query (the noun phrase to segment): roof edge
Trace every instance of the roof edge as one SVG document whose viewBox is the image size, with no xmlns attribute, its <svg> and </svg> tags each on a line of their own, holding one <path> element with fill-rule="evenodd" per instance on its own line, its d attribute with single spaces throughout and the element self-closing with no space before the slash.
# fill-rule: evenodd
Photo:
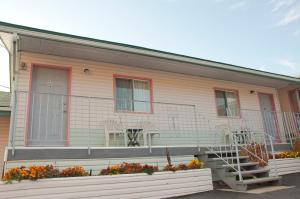
<svg viewBox="0 0 300 199">
<path fill-rule="evenodd" d="M 300 78 L 285 75 L 253 69 L 241 66 L 220 62 L 205 59 L 164 51 L 143 47 L 121 43 L 103 40 L 87 37 L 58 32 L 41 29 L 20 25 L 4 22 L 0 22 L 0 30 L 11 33 L 17 33 L 22 35 L 33 36 L 52 39 L 57 40 L 68 42 L 105 48 L 143 55 L 153 56 L 161 58 L 190 63 L 201 65 L 238 72 L 261 76 L 281 80 L 283 80 L 295 83 L 300 83 Z"/>
</svg>

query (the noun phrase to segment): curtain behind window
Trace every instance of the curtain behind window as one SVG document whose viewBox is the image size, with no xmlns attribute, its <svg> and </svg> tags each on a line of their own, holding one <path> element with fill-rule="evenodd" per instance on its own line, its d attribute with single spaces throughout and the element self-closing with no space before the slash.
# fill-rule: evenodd
<svg viewBox="0 0 300 199">
<path fill-rule="evenodd" d="M 226 101 L 225 97 L 226 99 L 225 92 L 223 91 L 215 91 L 216 93 L 217 109 L 218 115 L 221 116 L 225 116 L 227 115 L 226 110 Z"/>
<path fill-rule="evenodd" d="M 126 79 L 122 79 L 116 78 L 116 106 L 117 110 L 120 110 L 133 111 L 133 87 L 132 80 Z"/>
<path fill-rule="evenodd" d="M 150 92 L 149 83 L 148 81 L 144 81 L 134 80 L 134 101 L 134 111 L 139 112 L 150 112 Z"/>
<path fill-rule="evenodd" d="M 235 92 L 231 92 L 215 90 L 216 95 L 217 107 L 217 111 L 219 116 L 238 116 L 239 114 L 239 109 L 237 96 Z"/>
<path fill-rule="evenodd" d="M 238 105 L 236 93 L 232 92 L 226 92 L 227 107 L 228 111 L 228 115 L 233 116 L 237 116 L 238 114 Z"/>
</svg>

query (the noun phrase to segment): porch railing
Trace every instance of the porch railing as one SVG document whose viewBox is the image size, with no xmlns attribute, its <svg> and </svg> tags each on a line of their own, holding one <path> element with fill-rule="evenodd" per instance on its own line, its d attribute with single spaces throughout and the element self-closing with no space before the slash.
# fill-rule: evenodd
<svg viewBox="0 0 300 199">
<path fill-rule="evenodd" d="M 193 105 L 163 102 L 153 102 L 151 105 L 154 111 L 146 107 L 150 107 L 150 102 L 142 101 L 133 101 L 137 107 L 137 111 L 128 106 L 128 101 L 124 102 L 122 110 L 116 110 L 115 100 L 111 98 L 89 97 L 72 95 L 72 96 L 44 93 L 31 93 L 19 91 L 15 93 L 15 104 L 12 134 L 10 142 L 12 146 L 16 147 L 21 146 L 30 146 L 34 147 L 43 146 L 82 147 L 128 147 L 128 143 L 124 143 L 124 136 L 128 137 L 127 141 L 130 142 L 129 137 L 136 136 L 127 134 L 133 134 L 138 131 L 136 140 L 141 147 L 170 146 L 199 146 L 199 127 L 196 119 L 197 115 L 196 106 Z"/>
<path fill-rule="evenodd" d="M 142 147 L 147 147 L 151 150 L 152 147 L 164 146 L 185 146 L 192 147 L 209 146 L 217 144 L 228 145 L 232 142 L 232 138 L 223 132 L 225 128 L 240 132 L 244 130 L 255 133 L 264 133 L 271 136 L 275 143 L 291 143 L 298 137 L 300 130 L 300 114 L 296 113 L 268 112 L 262 112 L 258 110 L 241 110 L 241 117 L 218 118 L 212 113 L 201 113 L 202 107 L 196 107 L 195 105 L 163 102 L 134 101 L 132 104 L 137 107 L 134 113 L 128 102 L 124 103 L 121 110 L 116 110 L 116 103 L 114 99 L 108 98 L 78 96 L 72 95 L 72 96 L 44 93 L 30 93 L 23 91 L 16 91 L 14 99 L 12 117 L 12 124 L 10 140 L 10 146 L 14 148 L 27 146 L 36 147 L 54 146 L 69 147 L 85 147 L 89 149 L 93 147 L 127 147 L 131 137 Z M 110 123 L 114 123 L 113 127 L 108 128 Z M 218 137 L 211 131 L 219 133 Z"/>
</svg>

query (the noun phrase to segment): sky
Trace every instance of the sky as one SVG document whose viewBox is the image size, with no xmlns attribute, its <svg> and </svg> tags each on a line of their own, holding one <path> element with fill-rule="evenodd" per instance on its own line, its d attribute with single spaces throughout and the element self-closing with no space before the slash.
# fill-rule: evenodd
<svg viewBox="0 0 300 199">
<path fill-rule="evenodd" d="M 0 21 L 83 36 L 145 47 L 227 63 L 291 76 L 300 76 L 300 0 L 85 0 L 0 0 Z M 0 85 L 9 87 L 8 75 L 8 55 L 0 45 Z M 6 89 L 0 86 L 0 90 Z"/>
</svg>

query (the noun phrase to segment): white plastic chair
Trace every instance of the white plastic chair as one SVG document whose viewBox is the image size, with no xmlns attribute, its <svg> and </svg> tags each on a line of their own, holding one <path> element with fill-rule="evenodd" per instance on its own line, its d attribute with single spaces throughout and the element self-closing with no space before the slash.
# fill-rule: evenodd
<svg viewBox="0 0 300 199">
<path fill-rule="evenodd" d="M 141 132 L 143 133 L 144 147 L 145 145 L 146 147 L 149 141 L 149 146 L 151 146 L 152 136 L 156 134 L 160 135 L 159 134 L 158 132 L 159 130 L 155 125 L 155 124 L 149 121 L 143 121 L 139 123 L 139 127 L 144 130 Z M 148 142 L 147 141 L 148 139 Z"/>
<path fill-rule="evenodd" d="M 228 124 L 221 124 L 214 126 L 216 127 L 216 131 L 222 133 L 224 137 L 222 138 L 224 143 L 222 144 L 230 144 L 232 140 L 231 139 L 230 133 L 229 131 Z"/>
<path fill-rule="evenodd" d="M 122 123 L 115 120 L 107 120 L 103 123 L 105 123 L 105 143 L 107 148 L 109 145 L 110 135 L 112 134 L 114 137 L 114 142 L 115 140 L 116 135 L 123 135 L 124 139 L 125 146 L 127 146 L 127 135 L 126 130 L 123 126 Z"/>
</svg>

